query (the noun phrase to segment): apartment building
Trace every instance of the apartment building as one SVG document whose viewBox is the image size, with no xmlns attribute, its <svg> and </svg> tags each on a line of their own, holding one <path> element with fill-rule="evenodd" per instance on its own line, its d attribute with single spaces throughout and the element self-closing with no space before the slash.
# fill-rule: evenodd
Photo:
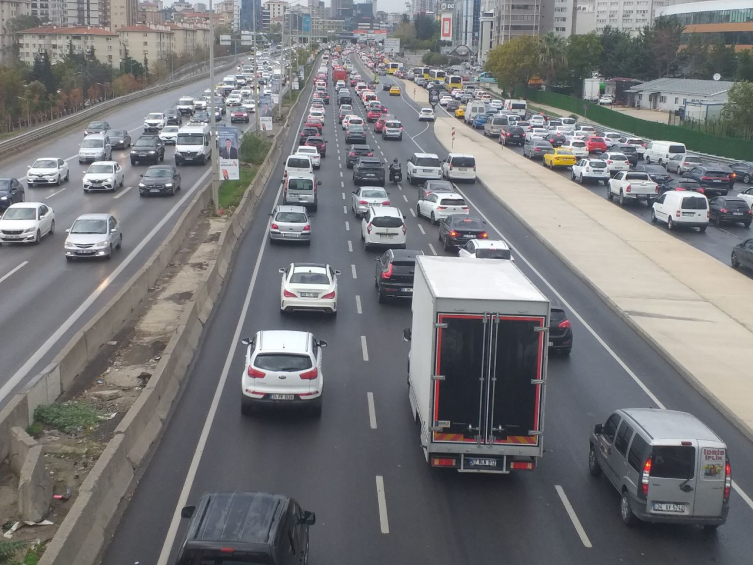
<svg viewBox="0 0 753 565">
<path fill-rule="evenodd" d="M 576 33 L 577 7 L 577 0 L 542 0 L 541 19 L 541 27 L 540 32 L 544 34 L 552 32 L 557 35 L 564 37 L 568 37 Z"/>
<path fill-rule="evenodd" d="M 0 64 L 4 64 L 10 54 L 10 49 L 14 41 L 14 37 L 6 29 L 6 22 L 10 19 L 22 15 L 28 15 L 30 12 L 30 6 L 31 2 L 28 0 L 0 0 Z"/>
<path fill-rule="evenodd" d="M 164 23 L 164 16 L 160 3 L 142 2 L 138 6 L 138 14 L 137 23 L 141 23 L 149 25 L 158 25 Z"/>
<path fill-rule="evenodd" d="M 29 14 L 37 16 L 42 23 L 46 25 L 65 25 L 66 11 L 65 0 L 32 0 L 30 3 L 30 9 Z"/>
<path fill-rule="evenodd" d="M 666 5 L 666 0 L 596 0 L 596 31 L 599 32 L 608 26 L 637 35 L 645 26 L 653 24 L 655 10 Z"/>
<path fill-rule="evenodd" d="M 179 54 L 193 53 L 198 49 L 209 49 L 209 44 L 210 32 L 208 28 L 202 27 L 193 27 L 171 23 L 165 23 L 165 27 L 169 28 L 173 33 L 173 45 L 174 53 Z"/>
<path fill-rule="evenodd" d="M 138 23 L 138 0 L 109 0 L 110 4 L 110 29 L 116 31 L 122 28 L 132 26 Z"/>
<path fill-rule="evenodd" d="M 33 64 L 35 55 L 46 50 L 52 64 L 62 61 L 71 48 L 74 53 L 93 55 L 97 60 L 115 67 L 119 67 L 121 56 L 119 38 L 117 33 L 102 28 L 84 27 L 71 27 L 44 26 L 36 28 L 32 28 L 19 33 L 20 41 L 20 60 L 29 64 Z"/>
<path fill-rule="evenodd" d="M 176 53 L 175 34 L 168 25 L 150 26 L 140 24 L 120 28 L 118 32 L 121 43 L 128 52 L 129 56 L 140 62 L 145 58 L 150 62 L 154 62 L 167 59 L 169 54 Z"/>
</svg>

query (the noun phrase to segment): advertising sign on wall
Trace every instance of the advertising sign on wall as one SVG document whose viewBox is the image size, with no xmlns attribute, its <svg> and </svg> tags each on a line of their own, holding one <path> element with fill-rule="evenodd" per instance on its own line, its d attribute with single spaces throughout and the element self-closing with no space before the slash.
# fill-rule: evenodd
<svg viewBox="0 0 753 565">
<path fill-rule="evenodd" d="M 273 102 L 270 94 L 266 94 L 259 97 L 259 108 L 260 126 L 262 131 L 272 132 L 273 128 L 272 117 Z"/>
<path fill-rule="evenodd" d="M 305 15 L 302 15 L 302 30 L 300 30 L 304 33 L 310 33 L 311 31 L 311 16 L 307 14 L 303 14 Z"/>
<path fill-rule="evenodd" d="M 217 127 L 217 137 L 219 148 L 219 156 L 220 180 L 239 180 L 239 156 L 240 140 L 239 129 L 232 127 Z"/>
<path fill-rule="evenodd" d="M 452 29 L 453 15 L 450 11 L 442 14 L 441 19 L 441 39 L 446 40 L 452 40 Z"/>
</svg>

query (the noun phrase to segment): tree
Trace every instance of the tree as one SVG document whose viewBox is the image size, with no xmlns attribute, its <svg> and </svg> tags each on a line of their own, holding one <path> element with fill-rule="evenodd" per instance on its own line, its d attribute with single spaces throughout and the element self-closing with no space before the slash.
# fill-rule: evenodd
<svg viewBox="0 0 753 565">
<path fill-rule="evenodd" d="M 652 27 L 645 29 L 643 33 L 646 42 L 653 62 L 654 78 L 669 76 L 677 68 L 678 56 L 681 35 L 685 28 L 674 16 L 660 16 L 655 19 Z"/>
<path fill-rule="evenodd" d="M 417 14 L 414 19 L 414 25 L 416 33 L 416 39 L 421 40 L 432 40 L 437 38 L 439 34 L 439 24 L 435 19 L 425 14 Z"/>
<path fill-rule="evenodd" d="M 416 28 L 409 21 L 407 22 L 403 21 L 398 25 L 393 34 L 393 37 L 401 39 L 403 43 L 408 40 L 416 40 Z"/>
<path fill-rule="evenodd" d="M 57 90 L 57 81 L 51 65 L 47 51 L 45 50 L 35 56 L 34 63 L 29 78 L 30 81 L 39 81 L 46 87 L 46 91 L 50 93 L 55 93 Z"/>
<path fill-rule="evenodd" d="M 5 52 L 13 56 L 17 60 L 20 48 L 20 38 L 18 34 L 21 31 L 37 27 L 41 25 L 41 21 L 37 16 L 29 15 L 21 15 L 8 19 L 5 23 L 5 31 L 14 38 L 11 44 L 3 48 Z"/>
<path fill-rule="evenodd" d="M 554 34 L 554 32 L 550 32 L 540 38 L 539 50 L 538 51 L 539 62 L 544 75 L 544 79 L 547 84 L 551 83 L 554 79 L 558 70 L 567 67 L 567 41 L 564 37 Z"/>
<path fill-rule="evenodd" d="M 697 34 L 691 34 L 688 43 L 681 53 L 682 73 L 684 77 L 696 79 L 705 78 L 708 59 L 708 47 Z"/>
<path fill-rule="evenodd" d="M 730 127 L 734 127 L 736 131 L 742 131 L 745 139 L 750 139 L 753 135 L 753 83 L 749 82 L 737 82 L 728 92 L 728 100 L 723 109 L 722 114 L 722 118 Z"/>
<path fill-rule="evenodd" d="M 628 62 L 630 58 L 631 43 L 631 39 L 628 33 L 610 26 L 606 26 L 599 37 L 602 49 L 601 59 L 599 63 L 599 70 L 606 77 L 629 77 L 633 74 Z"/>
<path fill-rule="evenodd" d="M 710 79 L 718 72 L 724 79 L 731 79 L 735 76 L 738 63 L 734 47 L 725 45 L 723 41 L 719 41 L 712 46 L 708 53 L 706 64 L 706 72 L 703 78 Z"/>
<path fill-rule="evenodd" d="M 738 52 L 737 57 L 737 61 L 736 80 L 753 82 L 753 56 L 750 49 L 749 49 Z"/>
<path fill-rule="evenodd" d="M 592 32 L 591 33 L 579 35 L 573 35 L 568 39 L 567 52 L 567 60 L 568 64 L 566 82 L 577 92 L 579 92 L 584 79 L 592 76 L 592 74 L 598 67 L 602 52 L 602 46 L 599 37 L 596 33 Z"/>
<path fill-rule="evenodd" d="M 516 86 L 526 87 L 531 77 L 540 70 L 539 49 L 539 41 L 537 37 L 529 36 L 520 36 L 496 47 L 489 52 L 486 65 L 486 70 L 492 73 L 511 93 Z"/>
</svg>

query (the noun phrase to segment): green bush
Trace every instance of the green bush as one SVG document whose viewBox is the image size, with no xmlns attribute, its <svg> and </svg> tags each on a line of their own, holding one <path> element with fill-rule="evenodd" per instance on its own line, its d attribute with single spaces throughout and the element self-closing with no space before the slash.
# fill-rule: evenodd
<svg viewBox="0 0 753 565">
<path fill-rule="evenodd" d="M 97 425 L 99 421 L 99 414 L 95 409 L 76 401 L 72 401 L 61 404 L 43 405 L 38 406 L 34 412 L 34 416 L 37 421 L 71 435 L 79 433 Z"/>
<path fill-rule="evenodd" d="M 262 164 L 272 144 L 268 139 L 260 137 L 252 133 L 247 133 L 242 137 L 240 156 L 240 160 L 245 163 L 249 163 L 257 165 Z"/>
</svg>

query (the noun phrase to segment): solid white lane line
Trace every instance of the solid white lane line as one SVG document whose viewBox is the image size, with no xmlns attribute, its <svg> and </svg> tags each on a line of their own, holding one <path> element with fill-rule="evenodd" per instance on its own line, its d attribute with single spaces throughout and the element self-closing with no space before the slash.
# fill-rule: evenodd
<svg viewBox="0 0 753 565">
<path fill-rule="evenodd" d="M 346 215 L 348 212 L 348 210 L 346 205 L 343 205 L 343 211 Z M 343 195 L 343 200 L 344 198 L 344 193 Z"/>
<path fill-rule="evenodd" d="M 133 187 L 131 186 L 129 186 L 113 197 L 116 199 L 118 199 L 123 196 L 130 191 Z"/>
<path fill-rule="evenodd" d="M 406 203 L 408 202 L 407 196 L 404 194 L 402 195 Z"/>
<path fill-rule="evenodd" d="M 424 235 L 426 235 L 425 231 L 422 225 L 420 224 L 418 224 L 418 228 L 420 232 Z"/>
<path fill-rule="evenodd" d="M 65 191 L 69 187 L 64 187 L 54 192 L 45 198 L 45 199 L 49 199 Z"/>
<path fill-rule="evenodd" d="M 381 534 L 389 534 L 389 527 L 385 494 L 384 481 L 382 476 L 376 476 L 376 484 L 380 524 Z"/>
<path fill-rule="evenodd" d="M 27 264 L 28 264 L 28 261 L 23 261 L 23 262 L 1 277 L 0 278 L 0 283 L 4 282 L 7 279 L 22 268 Z"/>
<path fill-rule="evenodd" d="M 565 493 L 563 488 L 559 485 L 555 485 L 555 488 L 562 502 L 571 521 L 583 544 L 587 548 L 592 548 L 592 545 L 583 527 Z"/>
<path fill-rule="evenodd" d="M 363 360 L 367 362 L 369 361 L 367 345 L 366 336 L 361 336 L 361 344 L 362 354 Z"/>
<path fill-rule="evenodd" d="M 437 255 L 437 253 L 435 249 L 431 243 L 427 244 L 434 255 Z"/>
<path fill-rule="evenodd" d="M 357 273 L 355 264 L 351 264 L 352 277 L 353 279 L 357 279 Z"/>
<path fill-rule="evenodd" d="M 371 429 L 377 429 L 377 424 L 375 411 L 374 398 L 372 392 L 367 392 L 367 397 L 369 416 L 369 420 Z"/>
<path fill-rule="evenodd" d="M 416 215 L 415 211 L 411 208 L 409 210 L 413 217 L 414 217 L 415 219 Z"/>
<path fill-rule="evenodd" d="M 356 295 L 355 297 L 356 301 L 356 306 L 357 312 L 358 314 L 362 314 L 362 307 L 361 302 L 360 295 Z"/>
<path fill-rule="evenodd" d="M 350 229 L 349 223 L 347 220 L 345 223 L 345 227 L 346 231 L 349 231 Z"/>
<path fill-rule="evenodd" d="M 348 240 L 348 249 L 352 254 L 353 250 L 352 241 Z"/>
</svg>

